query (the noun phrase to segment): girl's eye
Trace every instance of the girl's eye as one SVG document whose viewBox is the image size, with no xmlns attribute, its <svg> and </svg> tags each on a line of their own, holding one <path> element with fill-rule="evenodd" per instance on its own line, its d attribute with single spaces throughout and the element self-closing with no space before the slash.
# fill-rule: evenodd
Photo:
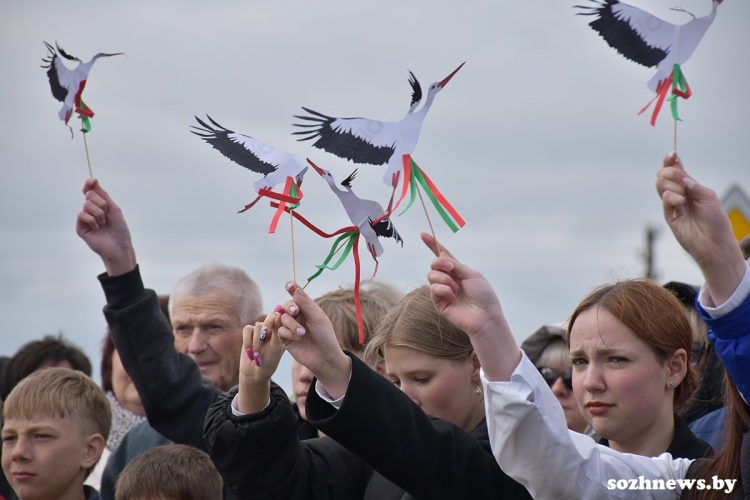
<svg viewBox="0 0 750 500">
<path fill-rule="evenodd" d="M 620 357 L 612 357 L 608 360 L 614 363 L 619 363 L 626 362 L 627 360 L 626 358 Z"/>
<path fill-rule="evenodd" d="M 415 377 L 414 379 L 416 383 L 424 384 L 429 382 L 430 381 L 430 377 Z"/>
<path fill-rule="evenodd" d="M 587 364 L 587 360 L 582 358 L 574 358 L 576 359 L 572 359 L 571 362 L 574 366 L 579 366 Z"/>
<path fill-rule="evenodd" d="M 400 387 L 400 381 L 396 379 L 394 379 L 390 381 L 397 387 Z"/>
</svg>

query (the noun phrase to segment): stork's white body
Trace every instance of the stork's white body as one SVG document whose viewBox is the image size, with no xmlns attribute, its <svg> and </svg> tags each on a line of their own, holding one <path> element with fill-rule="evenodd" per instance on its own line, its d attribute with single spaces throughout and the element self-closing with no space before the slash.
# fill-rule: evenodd
<svg viewBox="0 0 750 500">
<path fill-rule="evenodd" d="M 239 144 L 253 154 L 261 161 L 276 168 L 254 183 L 254 188 L 257 194 L 263 188 L 271 190 L 276 186 L 286 182 L 287 177 L 292 177 L 298 184 L 300 184 L 308 165 L 301 157 L 278 150 L 254 138 L 238 133 L 230 133 L 226 136 L 234 142 Z"/>
<path fill-rule="evenodd" d="M 375 226 L 380 228 L 380 234 L 373 226 L 373 222 L 385 215 L 384 209 L 378 202 L 359 198 L 352 190 L 349 184 L 356 174 L 356 171 L 342 183 L 345 189 L 341 190 L 337 187 L 334 179 L 330 172 L 319 168 L 313 164 L 316 171 L 324 178 L 341 202 L 352 224 L 358 227 L 359 233 L 364 237 L 368 250 L 376 261 L 384 250 L 377 236 L 392 237 L 403 244 L 403 240 L 387 218 L 380 222 Z"/>
<path fill-rule="evenodd" d="M 417 111 L 410 110 L 403 119 L 397 122 L 384 122 L 362 118 L 346 119 L 338 119 L 332 123 L 332 128 L 336 131 L 342 133 L 350 133 L 376 146 L 394 148 L 394 152 L 387 164 L 387 168 L 383 177 L 383 182 L 390 187 L 394 187 L 395 174 L 403 169 L 403 154 L 411 155 L 416 147 L 424 120 L 438 90 L 433 90 L 434 84 L 428 93 L 424 105 Z"/>
<path fill-rule="evenodd" d="M 621 2 L 613 8 L 614 12 L 628 22 L 639 35 L 650 45 L 668 51 L 667 55 L 657 66 L 657 71 L 647 84 L 649 89 L 656 93 L 659 83 L 667 79 L 672 72 L 675 64 L 682 65 L 692 56 L 703 37 L 713 22 L 717 12 L 718 2 L 712 1 L 711 13 L 702 17 L 696 17 L 684 25 L 675 25 L 662 20 L 644 11 L 630 5 Z M 658 27 L 658 29 L 649 29 L 649 27 Z"/>
</svg>

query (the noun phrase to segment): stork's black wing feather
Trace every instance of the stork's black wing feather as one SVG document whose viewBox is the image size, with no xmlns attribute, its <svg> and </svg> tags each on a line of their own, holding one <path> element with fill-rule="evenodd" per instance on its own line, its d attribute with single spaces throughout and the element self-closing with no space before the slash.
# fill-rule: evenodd
<svg viewBox="0 0 750 500">
<path fill-rule="evenodd" d="M 377 236 L 381 237 L 394 238 L 398 244 L 400 242 L 403 248 L 403 240 L 399 233 L 398 233 L 388 217 L 382 220 L 375 224 L 373 224 L 373 219 L 369 217 L 369 223 L 375 232 Z"/>
<path fill-rule="evenodd" d="M 48 68 L 47 74 L 52 94 L 59 102 L 64 102 L 69 90 L 61 85 L 58 77 L 56 64 L 57 58 L 57 54 L 52 46 L 46 42 L 44 42 L 48 50 L 48 58 L 42 61 L 49 64 L 41 67 Z"/>
<path fill-rule="evenodd" d="M 355 178 L 358 171 L 358 169 L 355 169 L 349 176 L 340 183 L 343 186 L 351 188 L 351 183 L 354 179 Z"/>
<path fill-rule="evenodd" d="M 79 61 L 80 63 L 80 59 L 67 53 L 56 43 L 56 45 L 61 55 L 65 58 L 72 61 Z"/>
<path fill-rule="evenodd" d="M 422 90 L 420 85 L 418 81 L 414 75 L 410 70 L 409 72 L 410 76 L 409 83 L 412 88 L 412 97 L 410 107 L 416 104 L 421 101 L 422 97 Z"/>
<path fill-rule="evenodd" d="M 261 159 L 255 152 L 248 148 L 246 144 L 260 142 L 253 138 L 236 133 L 221 126 L 207 115 L 208 119 L 218 128 L 213 128 L 196 116 L 195 118 L 202 127 L 192 126 L 191 132 L 200 137 L 220 152 L 226 157 L 238 164 L 254 172 L 261 174 L 266 175 L 276 170 L 277 166 Z M 246 142 L 238 142 L 242 138 L 247 138 Z M 230 137 L 232 134 L 234 138 Z"/>
<path fill-rule="evenodd" d="M 657 66 L 667 55 L 667 50 L 651 46 L 641 37 L 628 21 L 618 18 L 612 10 L 614 6 L 618 4 L 620 0 L 590 0 L 596 6 L 586 6 L 578 5 L 574 7 L 586 10 L 588 12 L 578 12 L 579 15 L 593 15 L 598 17 L 588 24 L 601 35 L 607 43 L 625 57 L 637 63 L 647 67 Z"/>
<path fill-rule="evenodd" d="M 376 165 L 382 165 L 387 163 L 395 151 L 394 145 L 381 146 L 372 144 L 348 131 L 337 131 L 331 125 L 337 120 L 362 120 L 358 118 L 333 118 L 307 108 L 301 108 L 312 116 L 297 115 L 293 116 L 298 119 L 313 122 L 313 124 L 303 124 L 295 123 L 294 126 L 310 129 L 296 132 L 292 134 L 302 136 L 298 141 L 317 139 L 312 146 L 356 163 Z"/>
</svg>

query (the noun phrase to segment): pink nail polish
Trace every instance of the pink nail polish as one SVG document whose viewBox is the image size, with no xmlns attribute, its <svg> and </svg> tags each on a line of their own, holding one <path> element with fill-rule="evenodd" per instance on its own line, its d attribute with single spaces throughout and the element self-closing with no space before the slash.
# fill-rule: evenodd
<svg viewBox="0 0 750 500">
<path fill-rule="evenodd" d="M 257 367 L 260 367 L 261 365 L 261 361 L 259 356 L 255 358 L 255 363 Z"/>
<path fill-rule="evenodd" d="M 249 349 L 246 349 L 247 356 L 248 356 L 250 360 L 254 360 L 255 358 L 254 354 L 252 350 L 253 349 L 247 348 Z"/>
<path fill-rule="evenodd" d="M 300 327 L 299 326 L 296 330 L 296 333 L 299 335 L 304 335 L 306 332 L 304 328 Z"/>
</svg>

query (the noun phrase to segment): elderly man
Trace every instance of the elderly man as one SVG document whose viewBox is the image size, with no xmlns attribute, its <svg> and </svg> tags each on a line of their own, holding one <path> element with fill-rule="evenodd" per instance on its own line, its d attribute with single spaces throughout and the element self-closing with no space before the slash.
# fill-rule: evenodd
<svg viewBox="0 0 750 500">
<path fill-rule="evenodd" d="M 113 489 L 119 473 L 130 460 L 147 449 L 170 441 L 205 449 L 202 434 L 206 412 L 217 396 L 238 383 L 243 326 L 254 322 L 262 311 L 260 291 L 253 281 L 240 269 L 218 264 L 204 266 L 180 280 L 172 293 L 170 303 L 171 328 L 159 310 L 158 299 L 153 291 L 145 289 L 141 280 L 128 228 L 121 211 L 95 179 L 88 179 L 83 188 L 86 200 L 77 220 L 77 233 L 103 261 L 107 273 L 99 276 L 107 301 L 104 311 L 119 355 L 139 394 L 150 425 L 145 422 L 134 428 L 111 457 L 103 476 L 101 490 L 103 499 L 113 498 Z M 225 488 L 225 498 L 232 498 L 231 493 Z"/>
</svg>

